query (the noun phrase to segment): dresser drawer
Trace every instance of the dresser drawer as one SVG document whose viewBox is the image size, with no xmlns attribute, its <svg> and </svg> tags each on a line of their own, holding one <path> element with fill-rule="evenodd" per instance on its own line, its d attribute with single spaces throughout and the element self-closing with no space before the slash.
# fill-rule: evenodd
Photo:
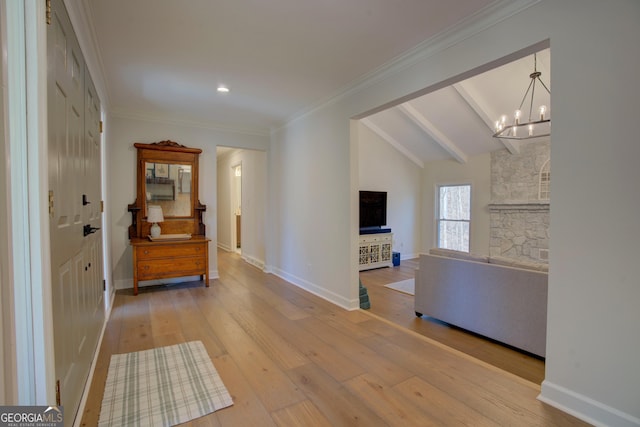
<svg viewBox="0 0 640 427">
<path fill-rule="evenodd" d="M 184 257 L 203 256 L 206 250 L 205 244 L 201 243 L 195 244 L 183 244 L 154 246 L 139 246 L 135 248 L 136 252 L 136 256 L 139 262 L 146 259 L 163 258 Z"/>
<path fill-rule="evenodd" d="M 132 239 L 134 268 L 134 296 L 138 293 L 138 282 L 143 281 L 191 276 L 201 276 L 208 288 L 209 284 L 208 245 L 209 239 L 199 236 L 187 241 L 150 242 L 145 239 Z"/>
<path fill-rule="evenodd" d="M 200 275 L 207 274 L 206 269 L 206 260 L 204 256 L 188 257 L 168 259 L 139 259 L 137 265 L 138 280 L 149 280 L 158 278 L 187 276 L 194 275 Z"/>
</svg>

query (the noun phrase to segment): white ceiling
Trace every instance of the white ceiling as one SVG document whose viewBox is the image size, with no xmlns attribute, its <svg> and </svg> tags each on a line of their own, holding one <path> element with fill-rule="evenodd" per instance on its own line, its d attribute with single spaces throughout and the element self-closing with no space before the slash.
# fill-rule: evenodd
<svg viewBox="0 0 640 427">
<path fill-rule="evenodd" d="M 339 92 L 353 82 L 398 57 L 409 49 L 472 16 L 491 4 L 495 0 L 268 0 L 188 0 L 80 0 L 90 16 L 105 80 L 110 111 L 120 115 L 141 116 L 265 133 L 309 107 Z M 432 160 L 452 157 L 462 161 L 467 157 L 502 146 L 490 136 L 491 132 L 482 117 L 496 118 L 500 114 L 514 111 L 524 93 L 533 64 L 530 56 L 523 64 L 514 63 L 422 97 L 367 118 L 366 123 L 418 164 Z M 548 52 L 537 59 L 548 86 Z M 228 94 L 216 93 L 219 84 L 231 88 Z"/>
</svg>

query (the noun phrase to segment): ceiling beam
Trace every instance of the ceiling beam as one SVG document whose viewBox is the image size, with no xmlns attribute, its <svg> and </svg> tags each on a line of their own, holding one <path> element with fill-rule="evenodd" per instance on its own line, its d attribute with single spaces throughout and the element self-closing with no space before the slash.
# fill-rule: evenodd
<svg viewBox="0 0 640 427">
<path fill-rule="evenodd" d="M 494 119 L 491 118 L 493 113 L 487 104 L 481 100 L 481 98 L 468 84 L 463 81 L 451 85 L 463 99 L 486 125 L 493 136 L 494 128 Z M 516 154 L 520 152 L 520 146 L 518 141 L 497 138 L 511 154 Z"/>
<path fill-rule="evenodd" d="M 410 104 L 408 102 L 399 105 L 399 110 L 415 123 L 456 160 L 460 163 L 467 163 L 467 155 L 452 141 L 445 135 L 430 121 Z"/>
<path fill-rule="evenodd" d="M 424 168 L 424 162 L 414 155 L 398 141 L 372 122 L 369 118 L 364 118 L 359 121 L 366 126 L 372 131 L 380 137 L 399 151 L 409 159 L 421 168 Z"/>
</svg>

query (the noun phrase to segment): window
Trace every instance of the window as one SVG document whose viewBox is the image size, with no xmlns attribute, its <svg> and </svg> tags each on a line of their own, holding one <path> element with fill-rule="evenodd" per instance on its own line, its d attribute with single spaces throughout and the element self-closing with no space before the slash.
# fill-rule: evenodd
<svg viewBox="0 0 640 427">
<path fill-rule="evenodd" d="M 542 167 L 539 176 L 539 200 L 550 200 L 550 182 L 551 178 L 550 173 L 550 162 L 548 158 Z"/>
<path fill-rule="evenodd" d="M 437 219 L 438 247 L 448 249 L 469 252 L 470 218 L 471 209 L 470 205 L 471 197 L 471 185 L 446 185 L 438 187 L 438 215 Z"/>
</svg>

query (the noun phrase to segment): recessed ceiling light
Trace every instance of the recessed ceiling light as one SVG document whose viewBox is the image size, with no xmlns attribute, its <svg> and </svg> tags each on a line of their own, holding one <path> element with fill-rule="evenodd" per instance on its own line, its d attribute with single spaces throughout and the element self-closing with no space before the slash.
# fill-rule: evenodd
<svg viewBox="0 0 640 427">
<path fill-rule="evenodd" d="M 223 86 L 219 86 L 217 89 L 218 92 L 221 93 L 228 93 L 229 91 L 229 89 L 227 87 Z"/>
</svg>

